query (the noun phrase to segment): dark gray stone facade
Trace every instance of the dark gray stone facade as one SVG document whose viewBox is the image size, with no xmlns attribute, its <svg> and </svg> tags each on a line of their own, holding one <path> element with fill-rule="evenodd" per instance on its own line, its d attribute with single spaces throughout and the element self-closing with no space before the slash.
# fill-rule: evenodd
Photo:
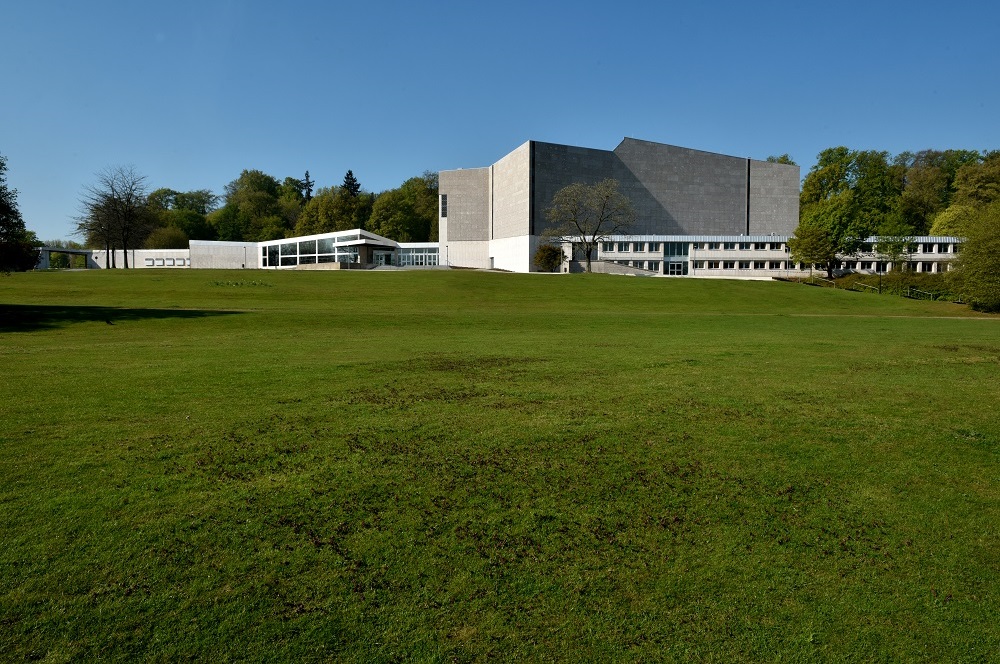
<svg viewBox="0 0 1000 664">
<path fill-rule="evenodd" d="M 638 235 L 792 235 L 798 223 L 799 168 L 627 138 L 612 151 L 528 141 L 488 168 L 440 172 L 440 193 L 448 198 L 449 217 L 441 219 L 441 243 L 468 241 L 489 242 L 517 238 L 542 236 L 549 225 L 545 214 L 558 190 L 573 183 L 592 184 L 607 178 L 615 178 L 634 206 L 637 220 L 629 232 Z M 483 246 L 489 256 L 507 251 Z"/>
</svg>

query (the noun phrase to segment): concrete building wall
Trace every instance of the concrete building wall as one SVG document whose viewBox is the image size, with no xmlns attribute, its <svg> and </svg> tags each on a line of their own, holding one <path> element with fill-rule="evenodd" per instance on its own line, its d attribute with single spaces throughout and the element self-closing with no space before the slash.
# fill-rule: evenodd
<svg viewBox="0 0 1000 664">
<path fill-rule="evenodd" d="M 246 269 L 257 268 L 261 266 L 260 250 L 257 243 L 251 242 L 228 242 L 198 241 L 192 240 L 190 243 L 191 267 L 201 269 Z"/>
<path fill-rule="evenodd" d="M 131 249 L 127 251 L 129 268 L 179 268 L 190 267 L 190 249 L 158 249 L 154 250 L 140 249 Z M 108 256 L 104 250 L 93 249 L 88 259 L 88 268 L 93 267 L 105 269 L 110 267 L 107 263 Z M 115 250 L 113 263 L 116 268 L 123 268 L 125 264 L 125 253 L 121 250 Z"/>
<path fill-rule="evenodd" d="M 800 168 L 796 166 L 750 160 L 750 200 L 749 235 L 792 235 L 798 225 Z"/>
<path fill-rule="evenodd" d="M 530 141 L 520 146 L 493 165 L 491 179 L 491 210 L 490 239 L 509 238 L 531 234 L 531 163 L 532 145 Z"/>
<path fill-rule="evenodd" d="M 445 171 L 439 173 L 439 194 L 448 196 L 448 217 L 439 217 L 439 238 L 442 246 L 451 241 L 485 241 L 489 239 L 489 185 L 490 167 L 481 168 Z"/>
<path fill-rule="evenodd" d="M 616 159 L 613 153 L 609 151 L 539 142 L 532 142 L 534 171 L 533 182 L 532 210 L 534 235 L 542 235 L 551 225 L 546 218 L 546 211 L 552 204 L 553 198 L 559 190 L 573 183 L 594 184 L 604 179 L 614 176 L 614 166 Z"/>
<path fill-rule="evenodd" d="M 442 242 L 440 246 L 440 258 L 441 264 L 450 266 L 486 269 L 490 267 L 489 240 L 479 241 L 450 241 L 446 243 Z"/>
<path fill-rule="evenodd" d="M 532 260 L 540 242 L 537 236 L 522 235 L 516 237 L 496 239 L 489 242 L 489 250 L 493 268 L 518 272 L 527 272 L 534 271 Z"/>
<path fill-rule="evenodd" d="M 621 184 L 622 192 L 630 198 L 636 211 L 636 222 L 631 232 L 642 234 L 746 234 L 748 163 L 745 159 L 627 138 L 613 151 L 618 160 L 615 176 Z"/>
</svg>

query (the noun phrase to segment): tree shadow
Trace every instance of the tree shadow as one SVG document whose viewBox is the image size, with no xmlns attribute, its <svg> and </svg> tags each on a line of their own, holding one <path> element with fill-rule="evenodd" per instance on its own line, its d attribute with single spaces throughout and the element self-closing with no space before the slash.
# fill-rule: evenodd
<svg viewBox="0 0 1000 664">
<path fill-rule="evenodd" d="M 0 332 L 26 332 L 59 328 L 78 323 L 95 322 L 110 325 L 147 319 L 165 319 L 172 318 L 189 319 L 238 314 L 243 312 L 227 311 L 171 309 L 130 308 L 90 306 L 38 305 L 22 305 L 0 304 Z"/>
</svg>

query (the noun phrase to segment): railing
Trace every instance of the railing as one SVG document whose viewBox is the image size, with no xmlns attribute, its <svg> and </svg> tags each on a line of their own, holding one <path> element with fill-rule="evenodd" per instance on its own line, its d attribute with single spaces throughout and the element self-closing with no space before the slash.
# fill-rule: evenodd
<svg viewBox="0 0 1000 664">
<path fill-rule="evenodd" d="M 857 282 L 852 285 L 852 288 L 856 287 L 860 287 L 868 289 L 877 293 L 881 293 L 880 289 L 876 287 L 866 284 Z M 863 290 L 859 292 L 864 292 Z"/>
<path fill-rule="evenodd" d="M 915 299 L 923 299 L 936 300 L 940 293 L 920 290 L 912 287 L 907 287 L 907 297 Z"/>
</svg>

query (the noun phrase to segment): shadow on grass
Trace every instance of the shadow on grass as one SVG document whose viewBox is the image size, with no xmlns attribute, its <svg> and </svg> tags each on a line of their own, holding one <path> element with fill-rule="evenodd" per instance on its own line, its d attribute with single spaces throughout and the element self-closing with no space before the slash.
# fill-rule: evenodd
<svg viewBox="0 0 1000 664">
<path fill-rule="evenodd" d="M 176 318 L 189 319 L 236 314 L 242 312 L 228 311 L 165 309 L 127 308 L 90 306 L 34 305 L 20 305 L 0 304 L 0 332 L 31 331 L 51 329 L 76 323 L 97 322 L 109 325 L 146 319 L 159 319 Z"/>
</svg>

